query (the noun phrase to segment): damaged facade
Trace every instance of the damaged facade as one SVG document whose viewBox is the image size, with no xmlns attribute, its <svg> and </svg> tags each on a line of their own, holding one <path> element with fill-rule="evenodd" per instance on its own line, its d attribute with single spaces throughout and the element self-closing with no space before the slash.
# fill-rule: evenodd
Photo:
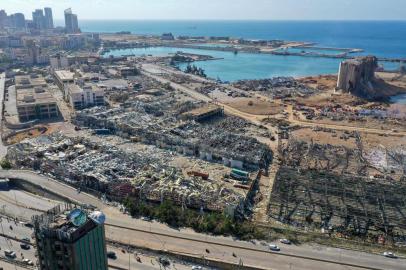
<svg viewBox="0 0 406 270">
<path fill-rule="evenodd" d="M 372 56 L 366 57 L 360 57 L 353 59 L 344 61 L 340 63 L 337 86 L 337 88 L 351 93 L 357 95 L 364 97 L 369 97 L 372 90 L 373 92 L 373 82 L 375 78 L 375 71 L 378 66 L 378 61 L 376 57 Z"/>
</svg>

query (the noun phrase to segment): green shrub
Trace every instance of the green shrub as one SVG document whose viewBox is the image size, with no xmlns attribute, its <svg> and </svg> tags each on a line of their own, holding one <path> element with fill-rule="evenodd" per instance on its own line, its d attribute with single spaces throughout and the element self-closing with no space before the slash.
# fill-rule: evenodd
<svg viewBox="0 0 406 270">
<path fill-rule="evenodd" d="M 0 161 L 0 165 L 3 169 L 8 170 L 12 168 L 12 165 L 8 159 L 4 158 Z"/>
</svg>

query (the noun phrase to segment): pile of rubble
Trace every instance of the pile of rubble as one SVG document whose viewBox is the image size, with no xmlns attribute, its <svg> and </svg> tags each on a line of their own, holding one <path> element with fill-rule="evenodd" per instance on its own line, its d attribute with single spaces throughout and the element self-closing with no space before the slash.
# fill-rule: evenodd
<svg viewBox="0 0 406 270">
<path fill-rule="evenodd" d="M 108 129 L 111 133 L 125 138 L 132 139 L 143 143 L 178 152 L 186 155 L 204 157 L 210 161 L 217 161 L 229 166 L 248 169 L 258 169 L 271 160 L 271 150 L 264 144 L 255 139 L 244 134 L 241 130 L 246 128 L 248 124 L 234 118 L 230 123 L 224 122 L 219 126 L 208 124 L 201 124 L 191 120 L 185 121 L 180 118 L 180 113 L 200 105 L 194 102 L 179 102 L 175 97 L 168 95 L 161 99 L 150 102 L 136 101 L 125 104 L 120 108 L 109 109 L 105 108 L 93 108 L 84 110 L 78 113 L 74 121 L 77 125 L 89 127 L 95 129 Z"/>
<path fill-rule="evenodd" d="M 230 124 L 225 121 L 217 125 L 203 125 L 193 122 L 183 125 L 174 130 L 179 136 L 184 139 L 187 144 L 199 146 L 201 152 L 206 153 L 211 153 L 215 157 L 221 158 L 223 162 L 226 166 L 229 159 L 231 163 L 239 161 L 246 165 L 251 164 L 255 164 L 259 167 L 263 166 L 262 162 L 270 161 L 271 157 L 271 153 L 268 147 L 257 140 L 257 139 L 240 134 L 237 134 L 230 125 L 234 122 L 232 120 Z M 236 166 L 241 168 L 244 166 L 242 165 Z M 219 129 L 222 125 L 224 129 Z M 236 132 L 238 128 L 236 125 Z"/>
<path fill-rule="evenodd" d="M 150 201 L 160 201 L 164 199 L 169 199 L 186 206 L 220 211 L 229 208 L 236 209 L 245 199 L 244 195 L 226 187 L 221 183 L 209 179 L 205 180 L 198 177 L 185 177 L 179 169 L 168 166 L 169 160 L 167 156 L 144 155 L 146 153 L 128 152 L 106 143 L 101 144 L 82 138 L 69 138 L 59 133 L 48 136 L 43 136 L 20 143 L 9 148 L 7 157 L 14 162 L 14 167 L 38 170 L 51 175 L 57 179 L 61 179 L 75 186 L 88 188 L 114 196 L 118 199 L 123 199 L 127 196 L 141 197 Z M 117 189 L 123 187 L 123 183 L 129 187 L 126 193 L 116 193 Z"/>
<path fill-rule="evenodd" d="M 276 77 L 271 79 L 251 80 L 241 80 L 234 83 L 233 86 L 240 89 L 247 91 L 260 91 L 274 98 L 280 98 L 302 96 L 308 96 L 314 94 L 315 90 L 310 88 L 291 77 Z"/>
<path fill-rule="evenodd" d="M 392 151 L 388 149 L 381 151 L 374 150 L 370 152 L 364 150 L 362 142 L 359 136 L 355 134 L 357 148 L 352 148 L 299 141 L 291 138 L 288 144 L 280 149 L 281 166 L 277 173 L 272 192 L 269 215 L 273 218 L 283 222 L 303 227 L 310 227 L 338 232 L 342 234 L 350 234 L 363 235 L 381 233 L 391 236 L 398 234 L 406 236 L 406 223 L 402 217 L 406 207 L 403 197 L 406 191 L 405 162 L 405 151 Z"/>
</svg>

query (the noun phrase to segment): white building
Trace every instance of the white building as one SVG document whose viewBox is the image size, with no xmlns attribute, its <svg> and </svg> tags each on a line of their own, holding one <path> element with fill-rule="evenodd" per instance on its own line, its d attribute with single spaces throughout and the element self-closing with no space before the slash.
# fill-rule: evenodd
<svg viewBox="0 0 406 270">
<path fill-rule="evenodd" d="M 76 84 L 72 84 L 67 86 L 68 99 L 69 103 L 73 109 L 78 110 L 94 106 L 101 106 L 105 105 L 104 96 L 104 91 L 100 88 L 96 86 L 92 85 L 85 85 L 82 87 Z"/>
</svg>

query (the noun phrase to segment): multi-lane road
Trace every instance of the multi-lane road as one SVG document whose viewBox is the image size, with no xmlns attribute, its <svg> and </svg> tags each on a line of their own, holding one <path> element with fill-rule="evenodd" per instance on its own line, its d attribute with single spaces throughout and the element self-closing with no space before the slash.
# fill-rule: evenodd
<svg viewBox="0 0 406 270">
<path fill-rule="evenodd" d="M 16 252 L 16 258 L 12 260 L 9 260 L 9 265 L 7 269 L 14 269 L 15 265 L 11 262 L 20 262 L 24 259 L 28 259 L 35 263 L 35 249 L 31 246 L 29 250 L 21 248 L 21 240 L 24 238 L 28 238 L 31 240 L 30 244 L 35 241 L 31 238 L 33 230 L 25 226 L 23 222 L 18 222 L 0 215 L 0 258 L 5 259 L 4 251 L 8 250 Z M 160 266 L 156 256 L 148 253 L 138 251 L 130 250 L 130 252 L 125 248 L 116 247 L 111 245 L 108 245 L 106 250 L 115 252 L 118 258 L 114 259 L 109 259 L 108 264 L 109 262 L 110 269 L 128 269 L 153 270 L 160 269 Z M 176 269 L 181 270 L 190 269 L 193 265 L 176 260 L 170 259 L 170 266 L 166 269 Z M 0 260 L 0 267 L 7 263 Z M 138 256 L 139 261 L 136 260 Z"/>
<path fill-rule="evenodd" d="M 69 198 L 74 201 L 93 205 L 105 212 L 107 216 L 106 233 L 107 238 L 127 244 L 159 250 L 165 250 L 177 253 L 188 254 L 192 256 L 204 256 L 211 259 L 234 263 L 238 263 L 241 259 L 244 264 L 264 269 L 310 269 L 314 270 L 321 269 L 389 269 L 404 269 L 406 261 L 402 259 L 393 260 L 382 256 L 346 250 L 313 245 L 283 246 L 280 253 L 271 253 L 266 246 L 256 243 L 238 241 L 228 237 L 216 237 L 199 234 L 187 229 L 176 230 L 156 222 L 146 222 L 132 218 L 122 213 L 116 208 L 105 204 L 97 198 L 82 192 L 78 193 L 76 189 L 42 175 L 27 171 L 0 171 L 0 177 L 16 178 L 23 179 Z M 205 249 L 210 250 L 208 254 Z"/>
</svg>

